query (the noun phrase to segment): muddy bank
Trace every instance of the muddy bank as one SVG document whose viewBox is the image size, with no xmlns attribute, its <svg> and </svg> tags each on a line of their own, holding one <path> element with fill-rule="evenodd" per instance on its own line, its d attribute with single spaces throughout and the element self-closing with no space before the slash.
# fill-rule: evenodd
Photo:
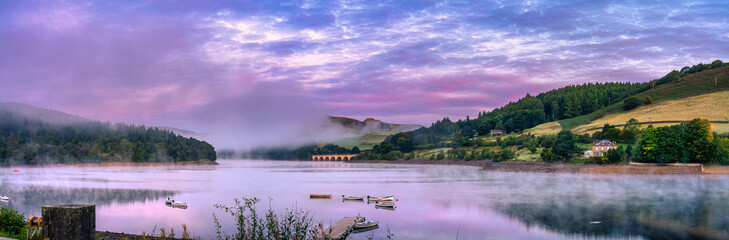
<svg viewBox="0 0 729 240">
<path fill-rule="evenodd" d="M 609 174 L 729 174 L 729 166 L 703 166 L 699 164 L 642 164 L 638 163 L 613 165 L 577 164 L 557 163 L 535 162 L 511 161 L 501 162 L 493 162 L 489 160 L 476 160 L 472 161 L 458 160 L 427 160 L 418 159 L 414 160 L 397 160 L 393 161 L 381 160 L 355 160 L 351 162 L 371 163 L 406 164 L 431 165 L 450 165 L 473 166 L 479 167 L 485 171 L 510 172 L 530 172 L 553 173 L 586 173 Z"/>
</svg>

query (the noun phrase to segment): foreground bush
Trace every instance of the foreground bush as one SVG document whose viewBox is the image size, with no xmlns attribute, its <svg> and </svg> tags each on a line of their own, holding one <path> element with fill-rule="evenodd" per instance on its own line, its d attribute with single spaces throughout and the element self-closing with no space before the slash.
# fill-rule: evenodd
<svg viewBox="0 0 729 240">
<path fill-rule="evenodd" d="M 10 237 L 20 238 L 24 232 L 26 225 L 26 219 L 24 215 L 17 212 L 17 211 L 6 206 L 2 206 L 0 209 L 0 232 L 2 232 L 10 235 Z"/>
<path fill-rule="evenodd" d="M 260 200 L 256 198 L 242 198 L 242 201 L 238 199 L 234 199 L 234 206 L 228 206 L 216 204 L 215 207 L 224 211 L 234 217 L 236 224 L 236 234 L 228 235 L 223 231 L 217 216 L 213 214 L 218 239 L 296 239 L 300 240 L 309 239 L 321 239 L 321 224 L 315 224 L 312 217 L 309 213 L 295 209 L 286 211 L 279 217 L 270 207 L 264 217 L 259 214 L 256 209 L 256 205 Z"/>
</svg>

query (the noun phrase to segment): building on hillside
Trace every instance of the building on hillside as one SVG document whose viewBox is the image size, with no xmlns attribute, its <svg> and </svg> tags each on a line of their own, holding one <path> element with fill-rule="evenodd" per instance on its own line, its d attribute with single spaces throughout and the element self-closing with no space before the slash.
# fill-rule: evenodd
<svg viewBox="0 0 729 240">
<path fill-rule="evenodd" d="M 502 130 L 491 130 L 489 134 L 491 136 L 499 135 L 503 135 L 506 133 Z"/>
<path fill-rule="evenodd" d="M 605 156 L 606 152 L 611 149 L 617 149 L 617 146 L 612 142 L 608 140 L 601 140 L 592 146 L 592 156 Z"/>
<path fill-rule="evenodd" d="M 592 150 L 589 150 L 584 152 L 584 157 L 587 158 L 594 156 L 594 154 Z"/>
</svg>

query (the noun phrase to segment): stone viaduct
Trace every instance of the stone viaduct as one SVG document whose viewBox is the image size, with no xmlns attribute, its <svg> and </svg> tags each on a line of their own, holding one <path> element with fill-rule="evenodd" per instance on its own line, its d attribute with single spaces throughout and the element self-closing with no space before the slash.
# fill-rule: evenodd
<svg viewBox="0 0 729 240">
<path fill-rule="evenodd" d="M 356 154 L 331 154 L 327 155 L 312 155 L 312 160 L 315 161 L 350 161 L 352 157 L 356 156 Z"/>
</svg>

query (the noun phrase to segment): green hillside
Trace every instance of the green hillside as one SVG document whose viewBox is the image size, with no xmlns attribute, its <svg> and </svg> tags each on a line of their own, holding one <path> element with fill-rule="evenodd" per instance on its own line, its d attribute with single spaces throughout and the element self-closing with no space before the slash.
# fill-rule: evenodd
<svg viewBox="0 0 729 240">
<path fill-rule="evenodd" d="M 729 90 L 729 67 L 719 67 L 714 69 L 709 69 L 694 73 L 681 76 L 679 71 L 673 71 L 662 78 L 651 81 L 645 84 L 641 92 L 634 95 L 641 105 L 645 105 L 646 98 L 650 97 L 653 104 L 663 103 L 665 101 L 677 101 L 684 98 L 721 91 Z M 594 121 L 601 118 L 611 118 L 609 115 L 613 114 L 624 113 L 624 103 L 622 101 L 591 113 L 573 118 L 558 121 L 564 129 L 574 129 L 579 126 L 588 125 Z M 680 117 L 670 120 L 683 121 L 687 121 L 693 119 L 690 113 L 695 113 L 690 105 L 677 104 L 671 111 Z M 635 115 L 636 118 L 649 119 L 660 119 L 643 112 Z M 722 108 L 727 106 L 717 105 L 714 111 L 722 112 Z M 611 124 L 623 124 L 624 122 L 608 122 Z M 694 117 L 700 117 L 703 115 L 699 114 Z"/>
<path fill-rule="evenodd" d="M 718 60 L 710 64 L 699 64 L 671 72 L 661 78 L 643 83 L 607 83 L 571 85 L 532 96 L 528 94 L 523 98 L 490 112 L 478 113 L 478 118 L 453 121 L 447 118 L 437 122 L 429 127 L 391 135 L 371 150 L 360 155 L 363 159 L 462 159 L 467 160 L 478 159 L 535 161 L 541 159 L 554 159 L 558 155 L 565 158 L 567 153 L 552 145 L 557 139 L 556 134 L 565 128 L 580 134 L 573 137 L 577 149 L 566 150 L 573 153 L 586 150 L 594 140 L 611 139 L 624 149 L 632 145 L 636 140 L 644 123 L 650 123 L 658 126 L 673 125 L 699 118 L 707 119 L 712 122 L 712 130 L 721 133 L 729 133 L 729 90 L 729 69 L 729 65 Z M 635 117 L 639 122 L 631 122 L 629 130 L 623 131 L 622 124 Z M 490 136 L 491 130 L 503 130 L 506 135 Z M 605 123 L 621 126 L 614 130 L 602 128 Z M 598 135 L 586 135 L 596 132 L 601 131 Z"/>
<path fill-rule="evenodd" d="M 70 163 L 129 162 L 180 162 L 206 160 L 215 161 L 217 156 L 213 146 L 203 141 L 183 137 L 166 130 L 129 125 L 104 123 L 92 121 L 55 111 L 37 108 L 27 105 L 11 103 L 7 104 L 3 103 L 0 107 L 0 165 Z M 52 121 L 44 121 L 50 117 Z"/>
</svg>

